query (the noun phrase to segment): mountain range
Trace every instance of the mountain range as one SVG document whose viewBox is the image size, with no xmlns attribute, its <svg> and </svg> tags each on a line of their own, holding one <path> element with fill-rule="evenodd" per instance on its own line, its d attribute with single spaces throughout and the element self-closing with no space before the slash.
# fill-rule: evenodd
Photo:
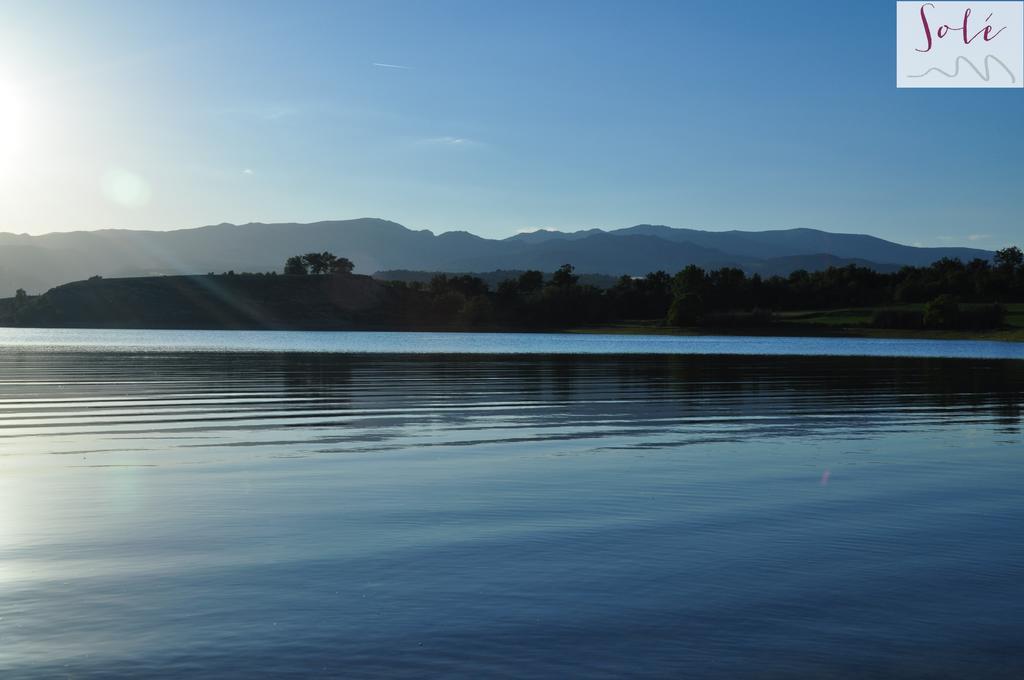
<svg viewBox="0 0 1024 680">
<path fill-rule="evenodd" d="M 442 233 L 409 229 L 397 223 L 374 218 L 308 223 L 276 223 L 224 224 L 168 231 L 117 229 L 50 233 L 42 235 L 0 233 L 0 295 L 19 287 L 36 294 L 60 284 L 93 276 L 136 276 L 234 271 L 280 271 L 288 255 L 327 250 L 354 261 L 357 273 L 399 269 L 446 272 L 479 272 L 533 269 L 551 271 L 568 262 L 581 273 L 641 275 L 658 269 L 674 273 L 691 263 L 707 268 L 732 266 L 763 275 L 786 274 L 798 269 L 814 270 L 854 263 L 887 272 L 905 265 L 926 265 L 942 257 L 991 259 L 991 251 L 957 247 L 922 248 L 904 245 L 867 235 L 833 233 L 811 229 L 715 232 L 647 224 L 612 230 L 592 229 L 573 232 L 542 230 L 500 239 L 486 239 L 461 230 Z"/>
</svg>

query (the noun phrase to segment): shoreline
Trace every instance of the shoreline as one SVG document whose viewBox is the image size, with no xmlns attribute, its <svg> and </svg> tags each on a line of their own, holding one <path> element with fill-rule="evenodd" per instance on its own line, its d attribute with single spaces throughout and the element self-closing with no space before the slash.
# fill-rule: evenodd
<svg viewBox="0 0 1024 680">
<path fill-rule="evenodd" d="M 810 325 L 795 325 L 743 328 L 681 328 L 648 326 L 641 324 L 612 324 L 610 325 L 570 329 L 563 331 L 570 334 L 644 335 L 657 336 L 711 336 L 792 337 L 936 340 L 968 340 L 1024 343 L 1024 329 L 1012 328 L 989 331 L 923 330 L 919 331 L 894 329 L 848 327 L 833 328 Z"/>
<path fill-rule="evenodd" d="M 35 332 L 56 331 L 72 331 L 131 332 L 142 331 L 165 332 L 235 332 L 356 333 L 487 334 L 591 336 L 603 335 L 660 338 L 697 338 L 718 337 L 844 339 L 885 340 L 970 341 L 1024 344 L 1024 328 L 1011 328 L 994 331 L 976 332 L 936 330 L 916 331 L 889 329 L 837 327 L 833 328 L 811 325 L 782 324 L 770 327 L 730 328 L 679 328 L 655 325 L 652 321 L 568 328 L 534 328 L 453 326 L 409 327 L 380 326 L 326 327 L 234 327 L 108 326 L 0 326 L 0 333 L 6 330 Z"/>
<path fill-rule="evenodd" d="M 0 325 L 0 329 L 50 330 L 165 331 L 212 331 L 357 332 L 410 333 L 448 333 L 606 335 L 622 335 L 664 337 L 698 337 L 705 336 L 851 338 L 874 339 L 966 340 L 1024 343 L 1024 328 L 1014 327 L 984 331 L 890 329 L 852 326 L 830 326 L 823 324 L 778 323 L 770 326 L 752 327 L 675 327 L 664 325 L 658 320 L 636 320 L 638 321 L 579 327 L 533 328 L 493 326 L 448 325 L 409 327 L 363 324 L 344 327 L 316 326 L 303 327 L 266 325 L 256 326 L 114 326 L 110 325 L 24 326 Z"/>
</svg>

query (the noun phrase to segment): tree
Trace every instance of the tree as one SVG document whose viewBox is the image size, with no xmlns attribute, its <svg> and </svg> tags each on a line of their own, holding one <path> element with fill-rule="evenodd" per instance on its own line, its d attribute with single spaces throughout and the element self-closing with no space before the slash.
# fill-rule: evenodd
<svg viewBox="0 0 1024 680">
<path fill-rule="evenodd" d="M 690 264 L 673 277 L 673 285 L 676 295 L 680 296 L 687 293 L 692 293 L 696 295 L 702 294 L 706 287 L 706 282 L 707 276 L 705 270 L 698 266 Z"/>
<path fill-rule="evenodd" d="M 322 268 L 321 273 L 332 273 L 338 260 L 337 256 L 327 251 L 325 251 L 320 254 L 320 258 L 322 263 Z"/>
<path fill-rule="evenodd" d="M 489 299 L 484 295 L 479 296 L 467 299 L 459 313 L 460 320 L 469 324 L 485 324 L 492 321 L 494 313 L 493 305 Z"/>
<path fill-rule="evenodd" d="M 311 252 L 302 256 L 303 263 L 307 266 L 310 273 L 316 275 L 324 273 L 327 269 L 328 266 L 324 259 L 324 253 Z"/>
<path fill-rule="evenodd" d="M 528 270 L 520 275 L 518 279 L 518 289 L 524 296 L 539 291 L 543 286 L 544 281 L 542 272 L 535 270 Z"/>
<path fill-rule="evenodd" d="M 331 261 L 330 272 L 336 274 L 351 274 L 354 269 L 354 264 L 348 258 L 342 257 L 336 257 Z"/>
<path fill-rule="evenodd" d="M 27 304 L 28 300 L 27 294 L 25 290 L 19 287 L 16 292 L 13 305 L 15 310 L 17 310 L 23 307 Z"/>
<path fill-rule="evenodd" d="M 455 291 L 446 291 L 432 298 L 431 303 L 431 312 L 433 317 L 432 321 L 448 322 L 453 321 L 466 302 L 466 297 Z"/>
<path fill-rule="evenodd" d="M 284 269 L 284 275 L 306 275 L 309 273 L 308 268 L 302 256 L 297 255 L 287 258 Z"/>
<path fill-rule="evenodd" d="M 693 326 L 697 325 L 703 312 L 703 301 L 700 296 L 694 293 L 687 292 L 680 295 L 675 298 L 670 306 L 667 318 L 668 324 L 680 327 Z"/>
<path fill-rule="evenodd" d="M 570 264 L 564 264 L 552 275 L 551 284 L 556 287 L 563 288 L 570 287 L 576 285 L 579 277 L 573 274 L 575 268 Z"/>
<path fill-rule="evenodd" d="M 994 257 L 994 261 L 997 268 L 1012 271 L 1024 264 L 1024 254 L 1019 247 L 1013 246 L 996 251 Z"/>
<path fill-rule="evenodd" d="M 489 291 L 487 283 L 481 278 L 466 274 L 451 277 L 448 282 L 449 288 L 456 291 L 468 298 L 486 295 Z"/>
<path fill-rule="evenodd" d="M 514 300 L 519 295 L 520 287 L 517 279 L 505 279 L 498 284 L 497 291 L 497 295 L 501 300 L 508 301 Z"/>
<path fill-rule="evenodd" d="M 305 266 L 308 272 L 315 275 L 341 273 L 347 274 L 351 273 L 354 267 L 353 263 L 347 258 L 341 258 L 328 251 L 318 253 L 313 252 L 302 255 L 300 259 L 302 264 Z"/>
<path fill-rule="evenodd" d="M 468 275 L 461 275 L 449 276 L 445 274 L 439 274 L 432 277 L 429 286 L 432 295 L 440 296 L 450 292 L 455 292 L 466 298 L 471 298 L 488 294 L 488 286 L 481 278 Z"/>
</svg>

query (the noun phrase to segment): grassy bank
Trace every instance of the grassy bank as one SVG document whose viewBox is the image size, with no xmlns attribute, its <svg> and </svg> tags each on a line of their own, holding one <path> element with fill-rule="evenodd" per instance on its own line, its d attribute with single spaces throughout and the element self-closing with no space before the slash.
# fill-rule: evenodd
<svg viewBox="0 0 1024 680">
<path fill-rule="evenodd" d="M 871 327 L 872 320 L 878 308 L 869 307 L 828 310 L 805 310 L 777 313 L 771 324 L 754 327 L 697 327 L 679 328 L 668 326 L 661 320 L 640 320 L 569 330 L 575 333 L 589 333 L 690 336 L 715 334 L 728 335 L 804 336 L 890 338 L 955 339 L 990 340 L 1024 342 L 1024 304 L 1006 304 L 1007 312 L 1005 328 L 984 331 L 887 329 Z M 921 310 L 923 305 L 886 306 L 890 309 Z"/>
</svg>

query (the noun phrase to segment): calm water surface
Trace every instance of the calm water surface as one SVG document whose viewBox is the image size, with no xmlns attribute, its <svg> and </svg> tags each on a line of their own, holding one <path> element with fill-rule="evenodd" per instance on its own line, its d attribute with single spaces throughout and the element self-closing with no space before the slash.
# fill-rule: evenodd
<svg viewBox="0 0 1024 680">
<path fill-rule="evenodd" d="M 436 354 L 687 354 L 935 357 L 1024 359 L 1024 343 L 989 341 L 792 337 L 724 336 L 667 336 L 525 333 L 334 332 L 73 329 L 22 329 L 0 328 L 0 347 L 46 349 L 50 350 L 163 352 L 172 351 L 203 352 L 294 352 Z"/>
<path fill-rule="evenodd" d="M 862 357 L 654 356 L 415 356 L 302 353 L 71 350 L 20 346 L 0 349 L 0 677 L 623 677 L 1024 677 L 1024 362 L 1012 360 Z"/>
</svg>

